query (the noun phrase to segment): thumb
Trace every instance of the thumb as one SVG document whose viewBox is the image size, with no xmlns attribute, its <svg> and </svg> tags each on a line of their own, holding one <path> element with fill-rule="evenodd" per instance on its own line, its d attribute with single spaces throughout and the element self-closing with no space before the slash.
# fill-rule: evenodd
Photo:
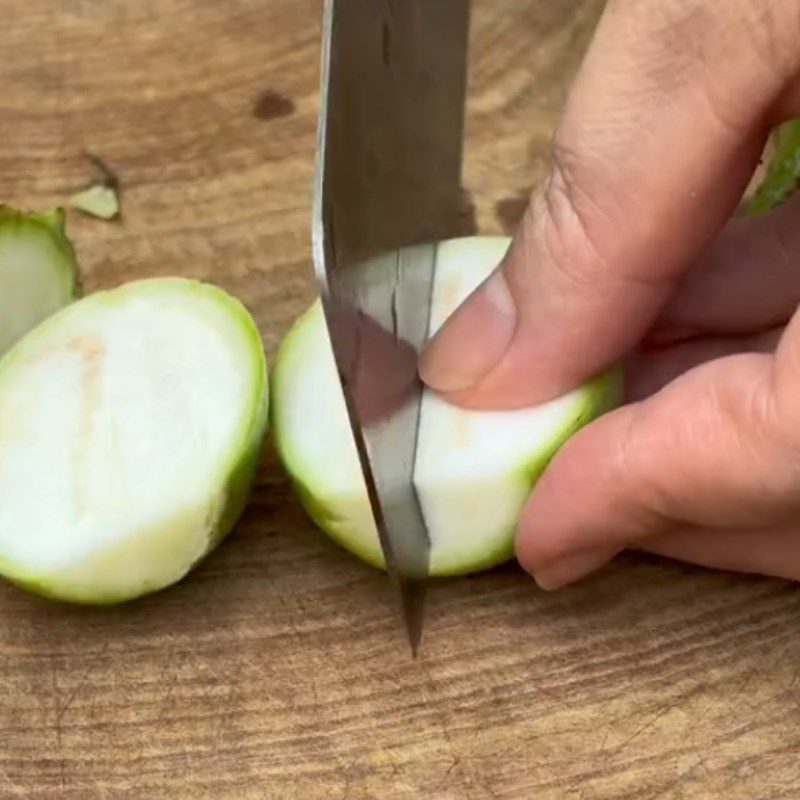
<svg viewBox="0 0 800 800">
<path fill-rule="evenodd" d="M 796 2 L 754 4 L 749 0 L 636 3 L 610 2 L 572 91 L 554 143 L 551 175 L 532 200 L 507 254 L 495 272 L 446 323 L 423 354 L 419 370 L 424 381 L 456 403 L 478 408 L 512 408 L 544 401 L 570 389 L 623 356 L 651 324 L 685 268 L 734 211 L 755 168 L 769 130 L 769 115 L 785 98 L 798 65 L 792 35 Z"/>
</svg>

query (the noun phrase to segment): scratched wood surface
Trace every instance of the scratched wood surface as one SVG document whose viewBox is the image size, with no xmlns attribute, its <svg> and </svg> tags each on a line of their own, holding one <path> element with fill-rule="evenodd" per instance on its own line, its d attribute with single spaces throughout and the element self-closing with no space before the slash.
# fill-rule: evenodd
<svg viewBox="0 0 800 800">
<path fill-rule="evenodd" d="M 416 664 L 409 659 L 384 578 L 325 542 L 303 516 L 268 452 L 252 502 L 234 537 L 179 587 L 126 607 L 97 611 L 60 607 L 0 586 L 0 798 L 92 800 L 412 800 L 563 800 L 771 800 L 800 797 L 800 592 L 786 583 L 704 572 L 652 560 L 628 558 L 576 590 L 545 596 L 513 565 L 489 574 L 434 586 L 423 654 Z M 123 218 L 113 225 L 73 215 L 69 218 L 89 290 L 138 276 L 181 274 L 215 281 L 240 296 L 257 318 L 269 355 L 295 314 L 314 296 L 309 263 L 309 215 L 318 69 L 319 2 L 308 0 L 0 0 L 0 200 L 41 209 L 58 202 L 92 176 L 86 150 L 108 161 L 123 186 Z M 543 175 L 548 141 L 565 89 L 600 13 L 601 0 L 474 0 L 465 179 L 469 223 L 484 234 L 510 229 L 520 215 L 527 189 Z"/>
</svg>

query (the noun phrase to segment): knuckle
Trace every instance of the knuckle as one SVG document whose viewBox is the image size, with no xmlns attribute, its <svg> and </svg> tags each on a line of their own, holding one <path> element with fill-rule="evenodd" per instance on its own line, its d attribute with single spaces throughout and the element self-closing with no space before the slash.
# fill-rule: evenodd
<svg viewBox="0 0 800 800">
<path fill-rule="evenodd" d="M 573 289 L 594 294 L 602 290 L 609 290 L 632 285 L 640 287 L 661 287 L 672 282 L 672 274 L 654 268 L 647 260 L 630 258 L 630 251 L 639 253 L 650 248 L 650 244 L 640 236 L 629 221 L 625 237 L 620 235 L 621 221 L 624 217 L 622 205 L 631 201 L 627 196 L 623 201 L 606 189 L 603 194 L 594 187 L 608 184 L 606 168 L 596 163 L 591 154 L 569 146 L 564 137 L 556 139 L 551 156 L 551 171 L 543 190 L 534 202 L 533 217 L 538 227 L 537 245 L 543 249 L 545 257 Z"/>
<path fill-rule="evenodd" d="M 775 446 L 774 431 L 769 415 L 769 375 L 764 359 L 743 354 L 709 362 L 700 369 L 686 374 L 662 395 L 662 403 L 654 402 L 654 416 L 649 422 L 667 463 L 680 464 L 685 471 L 677 479 L 665 478 L 665 493 L 661 498 L 665 508 L 679 515 L 691 507 L 697 516 L 691 520 L 699 524 L 718 523 L 746 517 L 757 521 L 766 509 L 776 509 L 785 503 L 797 481 L 786 472 L 786 456 Z M 686 408 L 686 413 L 675 415 L 678 408 Z"/>
<path fill-rule="evenodd" d="M 668 525 L 674 514 L 674 505 L 671 495 L 672 488 L 664 472 L 653 459 L 653 454 L 658 451 L 659 429 L 654 425 L 651 410 L 647 402 L 630 409 L 624 427 L 616 441 L 612 461 L 616 466 L 616 483 L 627 487 L 636 496 L 636 510 L 640 523 L 653 532 Z"/>
<path fill-rule="evenodd" d="M 759 370 L 746 387 L 743 383 L 736 388 L 736 397 L 730 401 L 740 410 L 739 418 L 731 420 L 738 430 L 747 432 L 747 438 L 742 437 L 742 447 L 753 467 L 750 477 L 762 497 L 768 499 L 772 508 L 777 509 L 789 507 L 800 513 L 800 428 L 796 425 L 787 424 L 787 408 L 782 404 L 780 395 L 776 390 L 777 386 L 772 370 Z"/>
<path fill-rule="evenodd" d="M 550 174 L 541 196 L 541 213 L 542 227 L 541 244 L 547 257 L 569 283 L 579 288 L 592 289 L 597 275 L 606 267 L 605 260 L 596 242 L 598 222 L 602 223 L 602 216 L 598 205 L 592 199 L 585 188 L 580 175 L 579 159 L 560 143 L 556 143 L 553 150 Z"/>
<path fill-rule="evenodd" d="M 709 445 L 713 447 L 718 446 L 719 440 L 712 433 L 722 434 L 728 442 L 728 452 L 722 452 L 722 460 L 729 458 L 754 465 L 754 480 L 766 474 L 765 468 L 771 460 L 771 426 L 768 412 L 769 394 L 763 374 L 747 368 L 751 360 L 746 354 L 742 359 L 739 380 L 728 381 L 722 380 L 710 382 L 708 386 L 709 404 L 714 416 Z M 725 363 L 721 362 L 720 373 Z"/>
</svg>

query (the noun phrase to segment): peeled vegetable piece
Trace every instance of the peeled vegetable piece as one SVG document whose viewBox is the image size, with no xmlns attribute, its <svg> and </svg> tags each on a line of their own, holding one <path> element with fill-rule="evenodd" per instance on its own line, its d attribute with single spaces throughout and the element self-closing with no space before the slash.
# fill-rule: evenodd
<svg viewBox="0 0 800 800">
<path fill-rule="evenodd" d="M 43 319 L 74 300 L 79 292 L 78 270 L 74 252 L 65 234 L 63 213 L 60 209 L 44 214 L 28 214 L 0 205 L 0 355 Z"/>
<path fill-rule="evenodd" d="M 119 213 L 119 199 L 115 187 L 104 184 L 96 184 L 70 197 L 70 205 L 88 215 L 105 220 L 114 219 Z"/>
<path fill-rule="evenodd" d="M 183 279 L 163 278 L 138 281 L 84 298 L 56 313 L 23 338 L 0 362 L 0 573 L 11 581 L 43 595 L 67 601 L 94 604 L 120 602 L 167 587 L 184 577 L 230 530 L 244 507 L 266 430 L 268 411 L 267 368 L 259 333 L 251 317 L 238 302 L 216 287 Z"/>
<path fill-rule="evenodd" d="M 456 408 L 429 391 L 423 399 L 415 480 L 432 541 L 430 572 L 436 576 L 464 574 L 492 567 L 512 557 L 515 527 L 528 493 L 556 450 L 571 434 L 614 404 L 618 388 L 617 375 L 609 373 L 560 398 L 534 408 L 508 412 L 478 412 Z M 321 305 L 318 300 L 299 318 L 282 343 L 275 362 L 271 383 L 272 432 L 277 448 L 306 511 L 331 538 L 368 563 L 383 569 L 384 561 L 350 429 Z M 434 332 L 502 258 L 510 241 L 507 237 L 469 237 L 440 243 L 431 325 Z"/>
</svg>

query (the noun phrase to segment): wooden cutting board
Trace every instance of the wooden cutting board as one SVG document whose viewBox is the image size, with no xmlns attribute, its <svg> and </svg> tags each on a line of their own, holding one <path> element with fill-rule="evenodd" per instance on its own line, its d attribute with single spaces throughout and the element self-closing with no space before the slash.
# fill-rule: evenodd
<svg viewBox="0 0 800 800">
<path fill-rule="evenodd" d="M 439 584 L 433 590 L 423 654 L 412 664 L 385 579 L 328 543 L 304 518 L 272 456 L 267 453 L 252 503 L 234 536 L 183 585 L 117 610 L 78 610 L 37 600 L 5 586 L 0 587 L 0 798 L 34 800 L 412 800 L 684 800 L 774 800 L 800 797 L 800 593 L 787 583 L 718 574 L 632 557 L 576 589 L 546 596 L 513 564 L 486 575 Z M 312 0 L 1 0 L 0 13 L 0 200 L 38 209 L 58 203 L 92 176 L 85 150 L 107 160 L 123 183 L 123 218 L 111 224 L 71 214 L 69 221 L 89 290 L 141 276 L 179 274 L 214 281 L 238 295 L 257 318 L 269 356 L 294 317 L 314 296 L 309 257 L 310 193 L 314 152 L 320 3 Z M 547 145 L 565 90 L 596 23 L 602 0 L 474 0 L 465 180 L 465 224 L 483 234 L 509 230 L 520 216 L 527 190 L 544 174 Z"/>
</svg>

